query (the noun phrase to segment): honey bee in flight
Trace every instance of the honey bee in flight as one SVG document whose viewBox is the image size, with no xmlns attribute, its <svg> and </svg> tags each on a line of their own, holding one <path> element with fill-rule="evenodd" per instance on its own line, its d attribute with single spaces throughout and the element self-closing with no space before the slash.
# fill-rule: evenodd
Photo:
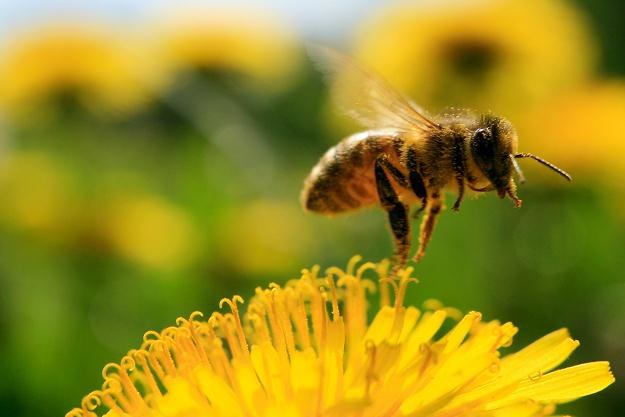
<svg viewBox="0 0 625 417">
<path fill-rule="evenodd" d="M 315 46 L 309 49 L 313 60 L 330 79 L 333 98 L 338 107 L 369 130 L 349 136 L 325 153 L 306 179 L 300 197 L 305 210 L 331 215 L 378 204 L 387 212 L 395 246 L 396 267 L 404 266 L 410 253 L 411 233 L 409 210 L 412 205 L 419 205 L 418 213 L 424 212 L 419 235 L 419 246 L 412 260 L 419 261 L 424 255 L 438 216 L 443 208 L 443 193 L 447 190 L 455 191 L 458 195 L 451 209 L 458 212 L 467 188 L 477 193 L 493 191 L 502 199 L 508 196 L 518 208 L 522 202 L 517 195 L 513 172 L 517 174 L 520 183 L 524 183 L 524 177 L 516 159 L 531 158 L 571 181 L 569 174 L 544 159 L 529 153 L 519 153 L 517 149 L 517 134 L 508 120 L 492 114 L 477 115 L 466 111 L 451 110 L 438 116 L 430 116 L 409 99 L 393 89 L 381 76 L 356 64 L 351 58 L 331 49 Z"/>
</svg>

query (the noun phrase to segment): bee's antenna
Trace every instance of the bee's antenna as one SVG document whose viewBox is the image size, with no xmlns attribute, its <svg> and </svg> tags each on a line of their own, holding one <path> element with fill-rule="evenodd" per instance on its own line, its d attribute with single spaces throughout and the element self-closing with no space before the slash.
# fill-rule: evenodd
<svg viewBox="0 0 625 417">
<path fill-rule="evenodd" d="M 542 164 L 561 175 L 569 181 L 573 180 L 568 173 L 549 162 L 537 156 L 530 153 L 519 153 L 514 155 L 514 158 L 531 158 Z"/>
<path fill-rule="evenodd" d="M 524 184 L 525 182 L 525 177 L 518 163 L 515 158 L 515 155 L 509 154 L 514 169 L 517 174 L 520 184 Z"/>
</svg>

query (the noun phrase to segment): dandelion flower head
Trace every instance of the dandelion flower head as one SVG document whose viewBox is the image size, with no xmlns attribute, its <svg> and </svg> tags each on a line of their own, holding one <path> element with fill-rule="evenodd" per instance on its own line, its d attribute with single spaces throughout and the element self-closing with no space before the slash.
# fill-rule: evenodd
<svg viewBox="0 0 625 417">
<path fill-rule="evenodd" d="M 4 54 L 0 58 L 0 108 L 11 116 L 20 117 L 41 114 L 41 107 L 50 101 L 68 95 L 88 108 L 107 115 L 125 114 L 140 110 L 153 98 L 154 90 L 162 84 L 162 71 L 137 40 L 131 40 L 116 33 L 113 28 L 96 24 L 60 23 L 14 34 L 3 41 Z"/>
<path fill-rule="evenodd" d="M 84 397 L 81 408 L 72 409 L 65 417 L 105 415 L 109 417 L 136 416 L 512 416 L 540 416 L 552 414 L 557 404 L 602 390 L 614 381 L 607 362 L 595 362 L 554 370 L 579 345 L 564 328 L 551 333 L 515 353 L 504 355 L 499 350 L 510 345 L 517 328 L 510 323 L 482 320 L 481 313 L 471 312 L 463 316 L 453 309 L 434 304 L 423 310 L 403 304 L 408 284 L 413 281 L 411 268 L 401 271 L 398 278 L 387 277 L 385 264 L 365 263 L 357 267 L 358 258 L 352 258 L 345 271 L 333 266 L 320 278 L 318 267 L 302 271 L 302 277 L 283 286 L 272 284 L 266 289 L 257 289 L 244 314 L 239 311 L 240 296 L 222 300 L 221 305 L 230 309 L 229 313 L 213 313 L 207 321 L 198 312 L 159 333 L 147 332 L 141 349 L 131 351 L 118 363 L 105 366 L 103 388 Z M 367 292 L 379 292 L 380 306 L 368 323 Z M 448 318 L 458 320 L 449 331 L 441 331 Z M 364 277 L 378 273 L 378 282 Z"/>
<path fill-rule="evenodd" d="M 167 15 L 165 20 L 154 28 L 158 36 L 162 59 L 178 71 L 189 69 L 220 70 L 230 71 L 246 76 L 259 82 L 275 85 L 277 80 L 283 82 L 295 70 L 299 58 L 296 39 L 292 29 L 279 18 L 274 16 L 252 10 L 231 9 L 226 7 L 222 9 L 192 8 Z"/>
<path fill-rule="evenodd" d="M 567 2 L 560 0 L 529 0 L 520 2 L 512 0 L 486 0 L 469 2 L 460 0 L 439 0 L 441 1 L 399 2 L 383 8 L 364 24 L 357 37 L 356 48 L 358 59 L 378 71 L 395 86 L 428 106 L 441 109 L 447 106 L 464 106 L 478 110 L 517 111 L 587 80 L 595 65 L 596 51 L 594 40 L 583 16 Z"/>
</svg>

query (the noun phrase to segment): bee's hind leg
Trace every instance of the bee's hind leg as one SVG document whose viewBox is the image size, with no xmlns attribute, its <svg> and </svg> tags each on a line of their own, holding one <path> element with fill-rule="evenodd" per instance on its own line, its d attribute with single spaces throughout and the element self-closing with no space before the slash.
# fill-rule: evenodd
<svg viewBox="0 0 625 417">
<path fill-rule="evenodd" d="M 395 255 L 397 263 L 394 269 L 396 270 L 404 266 L 407 261 L 410 249 L 410 225 L 408 213 L 408 206 L 404 204 L 400 201 L 397 193 L 394 189 L 385 171 L 389 163 L 385 156 L 382 155 L 376 159 L 375 168 L 375 176 L 378 195 L 381 204 L 385 211 L 387 211 L 395 246 Z"/>
<path fill-rule="evenodd" d="M 435 191 L 431 196 L 426 207 L 426 213 L 423 219 L 420 228 L 419 243 L 419 247 L 413 259 L 416 263 L 421 260 L 425 253 L 425 251 L 429 242 L 438 216 L 442 209 L 442 202 L 439 191 Z"/>
<path fill-rule="evenodd" d="M 420 199 L 421 203 L 420 208 L 415 211 L 413 215 L 415 219 L 423 212 L 427 204 L 427 192 L 423 178 L 419 171 L 418 167 L 417 152 L 412 146 L 408 150 L 406 157 L 406 165 L 408 169 L 408 179 L 412 190 L 416 197 Z"/>
</svg>

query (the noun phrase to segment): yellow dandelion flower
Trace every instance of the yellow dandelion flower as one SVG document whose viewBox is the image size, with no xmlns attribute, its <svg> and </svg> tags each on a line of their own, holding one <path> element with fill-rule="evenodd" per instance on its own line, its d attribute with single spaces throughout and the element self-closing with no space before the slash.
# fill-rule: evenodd
<svg viewBox="0 0 625 417">
<path fill-rule="evenodd" d="M 444 0 L 438 1 L 403 3 L 387 8 L 363 24 L 356 41 L 356 54 L 369 66 L 376 69 L 392 83 L 422 103 L 439 110 L 447 106 L 462 106 L 484 111 L 492 109 L 501 112 L 509 112 L 586 79 L 595 64 L 595 46 L 583 17 L 570 6 L 559 0 L 484 0 L 478 1 Z"/>
<path fill-rule="evenodd" d="M 72 24 L 58 24 L 15 35 L 4 39 L 4 49 L 0 63 L 0 107 L 13 116 L 41 114 L 41 105 L 61 94 L 69 94 L 79 102 L 95 110 L 108 113 L 127 112 L 141 107 L 152 95 L 151 91 L 160 83 L 158 66 L 151 62 L 136 44 L 125 37 L 117 36 L 112 30 L 101 27 Z"/>
<path fill-rule="evenodd" d="M 523 137 L 524 147 L 548 158 L 552 154 L 559 164 L 574 172 L 575 179 L 591 183 L 598 180 L 622 187 L 625 176 L 621 155 L 625 154 L 625 127 L 622 122 L 625 118 L 625 81 L 609 81 L 607 82 L 588 84 L 536 106 L 527 116 L 527 120 L 519 125 L 519 135 Z M 544 180 L 551 180 L 543 176 L 535 176 Z"/>
<path fill-rule="evenodd" d="M 161 49 L 163 61 L 173 66 L 174 70 L 197 69 L 212 69 L 230 71 L 247 76 L 257 81 L 270 83 L 274 85 L 292 73 L 297 64 L 299 53 L 294 33 L 282 22 L 269 16 L 265 13 L 257 13 L 247 10 L 222 10 L 213 8 L 186 11 L 170 15 L 155 29 L 160 39 L 157 43 Z"/>
<path fill-rule="evenodd" d="M 602 390 L 614 381 L 607 362 L 595 362 L 554 370 L 579 344 L 563 329 L 553 332 L 515 353 L 502 355 L 499 348 L 510 346 L 517 329 L 510 323 L 483 321 L 480 313 L 470 311 L 447 332 L 440 331 L 449 312 L 444 309 L 422 311 L 403 302 L 412 269 L 403 270 L 399 279 L 387 278 L 384 267 L 369 262 L 357 267 L 358 258 L 353 258 L 345 271 L 335 267 L 329 268 L 325 277 L 318 277 L 319 268 L 303 270 L 301 278 L 280 286 L 272 283 L 268 289 L 258 288 L 244 315 L 240 313 L 241 296 L 222 300 L 221 305 L 230 308 L 229 313 L 213 313 L 207 321 L 197 312 L 161 332 L 148 332 L 140 349 L 130 351 L 119 364 L 105 365 L 103 388 L 84 397 L 81 408 L 72 409 L 65 417 L 105 415 L 109 417 L 152 416 L 338 416 L 513 416 L 538 416 L 552 414 L 557 404 Z M 371 322 L 367 321 L 369 305 L 365 293 L 380 289 L 380 306 Z M 378 285 L 363 276 L 369 270 L 376 270 L 380 277 Z M 393 289 L 395 294 L 391 303 L 389 294 Z"/>
<path fill-rule="evenodd" d="M 192 222 L 184 211 L 155 196 L 134 196 L 116 200 L 102 204 L 99 208 L 99 217 L 97 218 L 98 232 L 111 249 L 126 259 L 148 268 L 167 270 L 177 269 L 186 266 L 195 256 L 197 249 L 197 236 L 193 228 Z"/>
</svg>

